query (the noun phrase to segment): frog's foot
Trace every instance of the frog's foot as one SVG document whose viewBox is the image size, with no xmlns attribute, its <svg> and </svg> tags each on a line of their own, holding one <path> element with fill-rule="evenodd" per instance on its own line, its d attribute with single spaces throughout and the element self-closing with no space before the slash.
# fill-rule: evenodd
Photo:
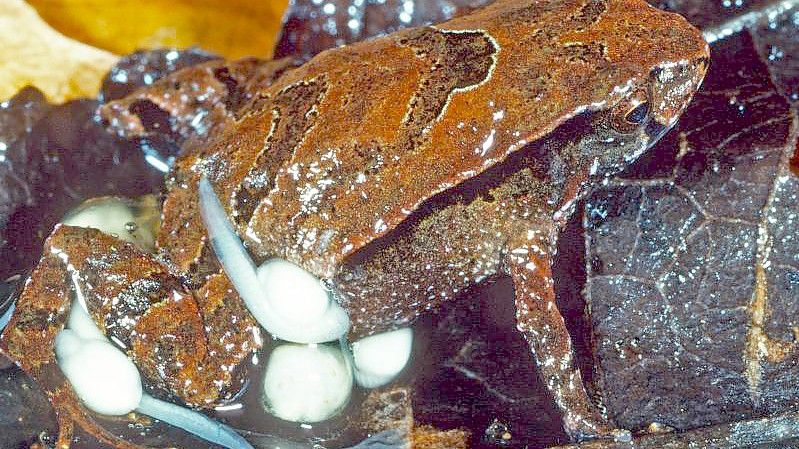
<svg viewBox="0 0 799 449">
<path fill-rule="evenodd" d="M 73 303 L 69 280 L 72 274 L 58 253 L 59 244 L 54 244 L 65 232 L 61 227 L 48 239 L 43 257 L 33 272 L 16 302 L 16 309 L 0 340 L 0 350 L 11 359 L 37 383 L 52 404 L 58 424 L 58 437 L 55 447 L 69 448 L 77 427 L 91 435 L 104 445 L 121 449 L 147 449 L 128 442 L 102 427 L 78 398 L 60 369 L 56 360 L 54 347 L 56 335 L 64 328 Z"/>
<path fill-rule="evenodd" d="M 260 344 L 257 325 L 243 307 L 223 275 L 209 276 L 202 288 L 192 290 L 158 258 L 142 251 L 138 247 L 96 230 L 62 225 L 56 228 L 48 239 L 44 250 L 49 264 L 60 264 L 61 277 L 46 280 L 60 288 L 63 283 L 71 283 L 77 300 L 82 305 L 101 332 L 131 357 L 147 382 L 157 390 L 181 399 L 189 406 L 203 408 L 222 403 L 240 391 L 246 381 L 246 369 L 224 369 L 224 367 L 239 367 Z"/>
<path fill-rule="evenodd" d="M 563 426 L 566 433 L 572 440 L 579 441 L 598 439 L 612 440 L 621 443 L 627 443 L 632 441 L 632 433 L 628 430 L 615 428 L 604 420 L 595 416 L 588 418 L 585 416 L 568 416 L 573 414 L 564 410 Z"/>
<path fill-rule="evenodd" d="M 505 260 L 507 269 L 514 282 L 516 309 L 517 328 L 529 343 L 536 360 L 539 372 L 561 413 L 565 431 L 574 440 L 602 438 L 622 441 L 630 439 L 629 432 L 616 429 L 603 417 L 589 399 L 579 369 L 574 368 L 571 338 L 557 305 L 551 269 L 551 263 L 553 226 L 544 224 L 540 228 L 527 230 L 524 236 L 513 241 L 513 245 L 509 248 Z"/>
</svg>

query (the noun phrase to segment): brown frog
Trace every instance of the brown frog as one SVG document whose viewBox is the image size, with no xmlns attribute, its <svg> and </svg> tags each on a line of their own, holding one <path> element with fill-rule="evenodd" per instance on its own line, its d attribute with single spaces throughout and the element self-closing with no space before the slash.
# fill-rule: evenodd
<svg viewBox="0 0 799 449">
<path fill-rule="evenodd" d="M 62 325 L 69 302 L 66 278 L 84 290 L 92 317 L 108 335 L 126 345 L 145 378 L 176 398 L 198 407 L 225 401 L 240 383 L 233 368 L 257 345 L 252 322 L 213 255 L 200 215 L 197 184 L 207 178 L 256 263 L 276 256 L 291 261 L 324 280 L 350 317 L 350 339 L 410 325 L 415 318 L 490 277 L 508 275 L 514 280 L 518 328 L 531 346 L 541 374 L 562 412 L 565 429 L 575 439 L 623 435 L 592 404 L 574 362 L 569 334 L 555 303 L 551 267 L 558 232 L 589 185 L 626 167 L 673 125 L 703 79 L 709 50 L 700 33 L 679 16 L 656 10 L 640 0 L 501 1 L 438 26 L 412 29 L 323 53 L 259 90 L 209 145 L 195 145 L 178 160 L 169 177 L 158 243 L 162 256 L 143 255 L 132 246 L 93 231 L 60 226 L 49 239 L 46 254 L 20 297 L 17 313 L 3 337 L 3 349 L 40 382 L 59 376 L 52 352 L 52 339 Z M 49 382 L 62 421 L 62 433 L 75 420 L 101 434 L 66 385 Z M 231 354 L 193 353 L 195 345 L 212 347 L 221 336 L 236 339 Z M 181 387 L 187 380 L 207 387 L 194 392 Z M 102 437 L 119 446 L 127 445 L 106 432 Z M 229 314 L 228 322 L 213 317 Z M 165 348 L 153 356 L 152 347 Z"/>
</svg>

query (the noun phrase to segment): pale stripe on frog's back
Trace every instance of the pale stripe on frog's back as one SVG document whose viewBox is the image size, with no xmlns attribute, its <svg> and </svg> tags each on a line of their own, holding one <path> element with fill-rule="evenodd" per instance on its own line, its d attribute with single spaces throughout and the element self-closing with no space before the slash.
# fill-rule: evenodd
<svg viewBox="0 0 799 449">
<path fill-rule="evenodd" d="M 392 229 L 426 199 L 477 174 L 526 144 L 543 136 L 579 111 L 613 104 L 625 93 L 619 88 L 649 75 L 652 69 L 669 60 L 695 58 L 706 50 L 700 34 L 677 16 L 660 12 L 637 0 L 538 2 L 500 1 L 480 11 L 433 28 L 409 30 L 375 40 L 324 52 L 302 67 L 288 73 L 263 94 L 270 97 L 292 86 L 324 78 L 328 88 L 308 113 L 315 116 L 305 126 L 283 134 L 297 146 L 280 167 L 274 182 L 256 195 L 266 195 L 246 227 L 242 218 L 239 230 L 258 259 L 276 255 L 300 264 L 322 278 L 331 276 L 342 259 Z M 260 126 L 242 124 L 227 135 L 239 156 L 267 153 L 277 144 L 272 133 L 252 134 L 274 118 L 271 112 L 259 116 Z M 234 176 L 209 177 L 222 196 L 228 199 L 243 177 L 239 169 Z M 250 172 L 258 159 L 234 162 Z M 258 149 L 241 147 L 256 144 Z"/>
</svg>

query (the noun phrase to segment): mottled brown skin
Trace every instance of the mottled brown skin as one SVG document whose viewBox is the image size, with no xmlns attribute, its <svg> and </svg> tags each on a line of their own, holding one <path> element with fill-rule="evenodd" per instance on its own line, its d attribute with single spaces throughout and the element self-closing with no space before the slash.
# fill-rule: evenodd
<svg viewBox="0 0 799 449">
<path fill-rule="evenodd" d="M 301 264 L 322 277 L 333 277 L 342 261 L 370 242 L 392 230 L 427 199 L 482 172 L 512 153 L 548 134 L 583 108 L 604 110 L 616 105 L 628 95 L 613 89 L 633 81 L 646 85 L 651 71 L 666 62 L 693 61 L 705 57 L 707 49 L 699 34 L 680 17 L 664 13 L 637 1 L 563 1 L 559 2 L 501 1 L 471 15 L 431 28 L 410 29 L 384 38 L 324 52 L 299 69 L 288 72 L 250 106 L 249 112 L 213 145 L 179 162 L 165 206 L 169 211 L 159 241 L 169 242 L 171 258 L 184 270 L 197 261 L 204 233 L 196 208 L 196 181 L 201 173 L 207 174 L 238 224 L 242 235 L 258 259 L 277 255 Z M 670 102 L 676 110 L 664 110 L 664 122 L 681 110 L 684 94 Z M 484 152 L 481 148 L 494 131 L 493 144 Z M 500 122 L 493 117 L 504 110 Z"/>
<path fill-rule="evenodd" d="M 351 339 L 411 324 L 415 318 L 484 279 L 500 274 L 514 278 L 518 328 L 530 344 L 542 375 L 562 412 L 566 431 L 576 439 L 619 435 L 590 402 L 578 370 L 573 367 L 570 337 L 555 303 L 551 267 L 557 235 L 577 199 L 594 180 L 623 169 L 672 125 L 702 81 L 709 52 L 699 33 L 678 16 L 658 11 L 639 0 L 499 1 L 484 9 L 435 27 L 412 29 L 364 43 L 327 51 L 263 88 L 209 146 L 194 149 L 179 159 L 171 175 L 158 244 L 175 271 L 185 275 L 189 286 L 199 286 L 220 275 L 199 216 L 197 182 L 207 175 L 256 261 L 280 256 L 327 280 L 352 320 Z M 5 342 L 25 346 L 24 333 L 14 323 Z M 84 249 L 63 248 L 69 256 Z M 49 352 L 36 360 L 53 360 Z"/>
<path fill-rule="evenodd" d="M 160 79 L 147 88 L 138 90 L 124 98 L 104 105 L 100 110 L 101 117 L 121 136 L 130 139 L 136 139 L 165 135 L 176 144 L 183 146 L 201 145 L 217 132 L 234 121 L 241 108 L 259 92 L 268 87 L 287 70 L 298 65 L 300 61 L 289 58 L 267 61 L 254 58 L 246 58 L 232 62 L 214 60 L 192 66 Z"/>
<path fill-rule="evenodd" d="M 611 431 L 589 402 L 578 371 L 573 368 L 570 340 L 555 303 L 550 266 L 558 230 L 571 211 L 570 206 L 590 182 L 592 167 L 596 178 L 621 170 L 676 121 L 703 77 L 709 50 L 699 33 L 678 16 L 664 13 L 638 1 L 501 1 L 472 14 L 433 28 L 410 29 L 384 38 L 322 53 L 301 68 L 288 72 L 254 101 L 240 121 L 210 147 L 179 160 L 165 205 L 166 214 L 159 241 L 169 243 L 170 258 L 183 270 L 197 272 L 209 253 L 198 211 L 196 186 L 201 174 L 209 177 L 256 261 L 276 256 L 293 261 L 329 282 L 352 318 L 351 338 L 410 324 L 418 315 L 492 275 L 512 275 L 516 285 L 519 329 L 528 340 L 557 403 L 563 410 L 566 429 L 574 437 L 593 437 Z M 628 120 L 627 114 L 643 101 L 650 106 L 645 118 Z"/>
<path fill-rule="evenodd" d="M 106 443 L 125 448 L 135 448 L 99 426 L 81 404 L 58 368 L 53 347 L 55 338 L 66 322 L 75 292 L 81 291 L 91 316 L 103 333 L 129 354 L 148 385 L 168 397 L 176 398 L 192 407 L 205 408 L 224 403 L 240 391 L 246 380 L 246 372 L 239 367 L 261 344 L 260 330 L 224 276 L 212 274 L 201 288 L 191 292 L 157 259 L 130 244 L 92 229 L 58 226 L 46 242 L 44 256 L 31 277 L 17 302 L 17 309 L 3 336 L 1 349 L 39 383 L 52 401 L 59 423 L 59 443 L 69 446 L 74 422 Z"/>
</svg>

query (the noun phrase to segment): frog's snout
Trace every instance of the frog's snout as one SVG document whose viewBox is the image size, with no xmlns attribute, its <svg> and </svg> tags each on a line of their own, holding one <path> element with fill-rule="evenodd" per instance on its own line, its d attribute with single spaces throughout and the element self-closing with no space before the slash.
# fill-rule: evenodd
<svg viewBox="0 0 799 449">
<path fill-rule="evenodd" d="M 704 56 L 693 60 L 685 60 L 661 65 L 651 71 L 650 75 L 651 87 L 651 119 L 647 125 L 646 131 L 649 136 L 657 139 L 673 126 L 692 100 L 694 94 L 700 88 L 709 64 L 709 57 Z"/>
</svg>

